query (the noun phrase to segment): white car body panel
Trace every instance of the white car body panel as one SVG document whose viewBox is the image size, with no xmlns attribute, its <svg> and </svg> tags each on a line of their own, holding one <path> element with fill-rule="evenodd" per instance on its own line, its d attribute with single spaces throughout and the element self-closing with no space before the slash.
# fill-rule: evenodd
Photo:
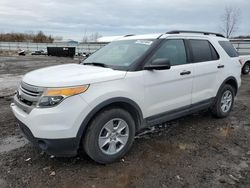
<svg viewBox="0 0 250 188">
<path fill-rule="evenodd" d="M 51 108 L 35 108 L 28 114 L 13 103 L 11 107 L 16 117 L 28 127 L 35 137 L 51 139 L 76 137 L 79 129 L 83 121 L 90 112 L 98 105 L 112 98 L 121 97 L 129 99 L 133 101 L 138 105 L 142 112 L 143 119 L 166 112 L 191 105 L 216 96 L 218 90 L 225 79 L 229 77 L 234 77 L 237 81 L 239 88 L 241 81 L 240 76 L 241 74 L 239 58 L 230 58 L 218 43 L 218 40 L 227 40 L 219 37 L 188 34 L 165 34 L 159 38 L 188 38 L 207 39 L 213 44 L 220 55 L 220 59 L 216 61 L 197 63 L 192 63 L 183 65 L 173 66 L 168 70 L 152 70 L 154 71 L 145 70 L 129 72 L 94 66 L 72 64 L 49 67 L 30 72 L 24 76 L 23 82 L 34 86 L 45 87 L 69 87 L 90 84 L 88 90 L 84 93 L 67 98 L 58 105 Z M 157 39 L 161 34 L 154 34 L 152 35 L 145 35 L 125 37 L 117 40 L 148 39 Z M 180 76 L 181 71 L 191 71 L 190 75 Z M 223 64 L 225 69 L 218 69 L 217 66 Z"/>
<path fill-rule="evenodd" d="M 240 58 L 242 63 L 242 68 L 244 66 L 246 62 L 250 62 L 250 55 L 242 55 L 238 57 Z"/>
<path fill-rule="evenodd" d="M 67 65 L 63 65 L 53 66 L 36 70 L 29 73 L 24 76 L 23 81 L 23 82 L 28 83 L 35 86 L 46 87 L 67 87 L 76 86 L 93 83 L 102 82 L 124 78 L 126 72 L 122 71 L 113 70 L 109 68 L 105 68 L 94 66 L 85 65 L 85 66 L 78 64 L 65 64 Z"/>
<path fill-rule="evenodd" d="M 143 81 L 142 72 L 128 72 L 125 78 L 121 80 L 114 80 L 112 81 L 99 83 L 91 84 L 88 90 L 88 92 L 86 92 L 80 95 L 86 102 L 87 100 L 89 105 L 92 109 L 95 107 L 105 101 L 116 97 L 121 97 L 125 98 L 130 99 L 136 103 L 142 110 L 143 113 L 144 105 L 144 92 Z"/>
<path fill-rule="evenodd" d="M 35 108 L 28 114 L 26 113 L 18 107 L 12 104 L 11 107 L 14 114 L 17 118 L 19 120 L 23 123 L 28 126 L 34 136 L 38 138 L 52 139 L 65 138 L 70 138 L 75 137 L 83 120 L 90 111 L 89 105 L 78 95 L 77 95 L 65 99 L 65 100 L 55 107 L 51 108 Z"/>
<path fill-rule="evenodd" d="M 239 57 L 234 58 L 230 58 L 224 50 L 219 44 L 217 39 L 213 37 L 204 37 L 208 40 L 209 40 L 219 54 L 220 57 L 219 60 L 199 63 L 195 63 L 194 67 L 195 73 L 194 86 L 192 93 L 192 103 L 196 103 L 203 100 L 211 98 L 216 96 L 219 89 L 224 80 L 231 76 L 235 77 L 238 83 L 238 87 L 240 87 L 241 81 L 240 74 L 241 76 L 240 69 Z M 219 69 L 218 66 L 225 66 L 221 69 Z M 220 41 L 225 41 L 227 40 L 222 38 Z"/>
<path fill-rule="evenodd" d="M 145 111 L 146 117 L 152 116 L 158 114 L 176 109 L 181 107 L 191 105 L 191 98 L 193 79 L 193 67 L 190 63 L 185 65 L 173 66 L 168 70 L 143 71 L 144 82 L 145 88 Z M 181 75 L 179 74 L 184 71 L 189 71 L 192 73 L 189 75 Z"/>
<path fill-rule="evenodd" d="M 192 94 L 192 104 L 194 104 L 204 100 L 209 99 L 216 96 L 217 88 L 219 82 L 218 77 L 219 69 L 218 71 L 217 65 L 218 67 L 220 61 L 209 61 L 211 62 L 194 63 L 194 75 L 195 75 L 193 83 Z"/>
</svg>

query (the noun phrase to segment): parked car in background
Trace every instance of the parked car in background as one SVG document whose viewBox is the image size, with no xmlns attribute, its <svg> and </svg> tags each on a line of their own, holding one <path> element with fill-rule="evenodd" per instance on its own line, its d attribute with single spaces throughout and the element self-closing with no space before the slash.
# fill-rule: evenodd
<svg viewBox="0 0 250 188">
<path fill-rule="evenodd" d="M 43 50 L 38 50 L 33 52 L 32 51 L 31 55 L 48 55 L 46 54 L 48 53 Z"/>
<path fill-rule="evenodd" d="M 135 134 L 148 127 L 153 126 L 208 108 L 216 118 L 223 118 L 228 116 L 233 107 L 235 97 L 241 84 L 241 66 L 238 54 L 232 45 L 223 35 L 215 33 L 190 31 L 173 31 L 169 33 L 132 36 L 126 36 L 110 43 L 87 58 L 80 64 L 72 64 L 55 66 L 36 70 L 25 75 L 11 105 L 12 110 L 18 121 L 21 130 L 32 143 L 49 154 L 57 156 L 75 156 L 78 152 L 79 148 L 83 148 L 90 158 L 99 163 L 110 163 L 124 156 L 132 146 Z"/>
<path fill-rule="evenodd" d="M 242 65 L 242 74 L 249 74 L 250 70 L 250 55 L 244 55 L 240 56 L 240 58 Z"/>
<path fill-rule="evenodd" d="M 19 56 L 25 56 L 26 54 L 25 50 L 19 49 L 17 53 L 18 53 Z"/>
<path fill-rule="evenodd" d="M 249 74 L 250 70 L 250 40 L 248 39 L 239 39 L 241 38 L 237 39 L 238 38 L 234 39 L 231 39 L 230 41 L 233 45 L 237 51 L 240 57 L 240 59 L 242 66 L 242 74 Z"/>
<path fill-rule="evenodd" d="M 85 58 L 89 57 L 91 54 L 90 52 L 79 52 L 74 55 L 77 56 Z"/>
</svg>

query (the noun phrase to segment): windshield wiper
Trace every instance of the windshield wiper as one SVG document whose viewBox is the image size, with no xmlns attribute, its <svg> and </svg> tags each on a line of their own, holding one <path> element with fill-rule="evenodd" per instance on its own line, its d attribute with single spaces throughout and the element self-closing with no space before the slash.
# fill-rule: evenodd
<svg viewBox="0 0 250 188">
<path fill-rule="evenodd" d="M 90 65 L 103 67 L 107 67 L 107 65 L 103 63 L 96 62 L 92 62 L 90 63 L 83 63 L 83 65 Z"/>
</svg>

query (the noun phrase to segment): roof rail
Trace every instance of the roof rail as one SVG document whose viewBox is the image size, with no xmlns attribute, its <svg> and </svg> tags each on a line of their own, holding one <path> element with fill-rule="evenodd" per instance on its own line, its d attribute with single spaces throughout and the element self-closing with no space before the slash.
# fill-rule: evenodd
<svg viewBox="0 0 250 188">
<path fill-rule="evenodd" d="M 162 38 L 160 37 L 164 35 L 165 34 L 161 34 L 156 38 L 158 39 Z"/>
<path fill-rule="evenodd" d="M 126 34 L 128 35 L 124 35 L 123 37 L 136 36 L 133 34 Z"/>
<path fill-rule="evenodd" d="M 170 31 L 165 34 L 173 34 L 188 33 L 195 33 L 207 35 L 216 35 L 216 36 L 225 38 L 225 36 L 219 33 L 210 32 L 196 31 L 181 30 L 172 30 L 174 31 Z"/>
</svg>

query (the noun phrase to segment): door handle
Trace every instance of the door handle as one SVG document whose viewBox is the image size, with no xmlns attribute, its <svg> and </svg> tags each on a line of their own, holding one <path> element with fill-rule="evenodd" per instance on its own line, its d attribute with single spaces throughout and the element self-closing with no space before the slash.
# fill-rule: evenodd
<svg viewBox="0 0 250 188">
<path fill-rule="evenodd" d="M 179 74 L 181 75 L 187 75 L 191 74 L 191 71 L 184 71 Z"/>
<path fill-rule="evenodd" d="M 218 65 L 217 68 L 224 68 L 224 65 Z"/>
</svg>

